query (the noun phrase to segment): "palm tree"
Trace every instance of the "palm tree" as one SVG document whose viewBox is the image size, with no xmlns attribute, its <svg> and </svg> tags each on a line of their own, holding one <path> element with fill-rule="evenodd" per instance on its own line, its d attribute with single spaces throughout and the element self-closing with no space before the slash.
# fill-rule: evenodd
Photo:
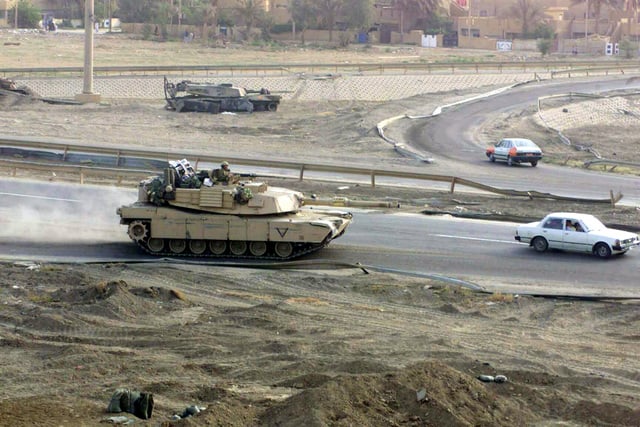
<svg viewBox="0 0 640 427">
<path fill-rule="evenodd" d="M 335 24 L 335 20 L 340 11 L 343 6 L 344 0 L 319 0 L 316 5 L 320 17 L 321 17 L 329 31 L 329 41 L 332 41 L 332 35 Z"/>
<path fill-rule="evenodd" d="M 351 29 L 364 29 L 369 28 L 371 22 L 373 5 L 373 0 L 351 0 L 345 2 L 342 10 L 342 14 Z"/>
<path fill-rule="evenodd" d="M 208 46 L 209 42 L 209 38 L 208 33 L 209 32 L 208 25 L 213 26 L 212 27 L 216 25 L 217 18 L 218 0 L 209 0 L 209 2 L 206 6 L 204 13 L 202 36 L 204 45 Z"/>
<path fill-rule="evenodd" d="M 246 32 L 246 37 L 248 40 L 251 36 L 251 31 L 255 24 L 257 24 L 260 20 L 264 18 L 265 13 L 264 6 L 264 0 L 239 0 L 239 6 L 235 9 L 238 15 L 245 24 Z"/>
<path fill-rule="evenodd" d="M 305 30 L 315 23 L 317 16 L 317 11 L 315 7 L 314 0 L 290 0 L 288 7 L 292 17 L 293 25 L 298 27 L 300 31 L 302 45 L 305 43 Z"/>
<path fill-rule="evenodd" d="M 532 0 L 516 0 L 516 3 L 511 6 L 510 13 L 512 16 L 520 20 L 522 24 L 522 37 L 525 37 L 530 34 L 530 28 L 544 19 L 544 14 L 541 7 Z"/>
<path fill-rule="evenodd" d="M 599 26 L 599 22 L 601 14 L 602 6 L 605 6 L 611 8 L 616 8 L 619 4 L 618 0 L 588 0 L 588 4 L 589 10 L 586 11 L 585 19 L 588 19 L 589 11 L 593 10 L 595 21 L 595 27 L 594 32 L 598 35 Z M 580 4 L 585 3 L 585 0 L 572 0 L 572 5 L 576 5 Z"/>
<path fill-rule="evenodd" d="M 628 16 L 627 23 L 628 24 L 627 29 L 627 33 L 629 37 L 631 34 L 631 18 L 633 17 L 634 24 L 635 23 L 637 23 L 638 11 L 638 7 L 640 3 L 640 0 L 628 0 L 624 3 L 626 3 L 626 10 L 627 12 L 631 12 L 631 16 Z"/>
<path fill-rule="evenodd" d="M 393 0 L 392 4 L 393 8 L 400 11 L 400 32 L 402 38 L 405 30 L 404 17 L 422 18 L 434 13 L 438 8 L 441 2 L 438 0 Z"/>
<path fill-rule="evenodd" d="M 85 0 L 63 0 L 61 7 L 66 13 L 67 17 L 71 19 L 75 18 L 84 17 L 84 6 Z"/>
</svg>

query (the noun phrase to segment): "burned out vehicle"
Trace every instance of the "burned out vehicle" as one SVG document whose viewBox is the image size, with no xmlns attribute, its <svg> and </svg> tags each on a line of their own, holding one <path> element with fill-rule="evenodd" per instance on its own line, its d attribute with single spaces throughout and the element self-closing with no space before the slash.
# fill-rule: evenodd
<svg viewBox="0 0 640 427">
<path fill-rule="evenodd" d="M 259 90 L 250 90 L 227 83 L 218 84 L 210 83 L 197 83 L 186 80 L 178 83 L 170 83 L 165 76 L 164 81 L 164 89 L 167 109 L 179 112 L 206 112 L 215 114 L 223 112 L 233 112 L 276 111 L 282 96 L 271 94 L 269 90 L 263 88 Z"/>
<path fill-rule="evenodd" d="M 265 183 L 241 178 L 224 185 L 213 181 L 210 177 L 214 175 L 208 171 L 195 171 L 186 160 L 171 162 L 162 175 L 141 181 L 138 190 L 138 200 L 134 203 L 117 209 L 121 224 L 127 225 L 127 234 L 140 247 L 152 255 L 288 260 L 321 249 L 343 234 L 353 220 L 350 212 L 305 208 L 303 193 L 283 188 L 271 187 Z"/>
</svg>

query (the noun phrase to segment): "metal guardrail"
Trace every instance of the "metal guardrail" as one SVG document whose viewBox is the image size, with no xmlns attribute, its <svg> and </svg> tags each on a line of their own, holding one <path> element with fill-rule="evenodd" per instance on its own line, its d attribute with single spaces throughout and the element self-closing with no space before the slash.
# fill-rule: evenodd
<svg viewBox="0 0 640 427">
<path fill-rule="evenodd" d="M 200 73 L 217 75 L 223 73 L 230 75 L 239 74 L 243 75 L 252 74 L 258 75 L 279 74 L 331 72 L 339 73 L 356 72 L 360 73 L 369 72 L 383 73 L 388 72 L 416 72 L 429 74 L 434 73 L 471 73 L 478 74 L 484 72 L 502 73 L 507 71 L 516 72 L 527 72 L 542 71 L 549 72 L 552 76 L 569 73 L 600 73 L 612 70 L 618 71 L 628 69 L 637 70 L 638 64 L 632 61 L 611 61 L 603 65 L 603 61 L 577 61 L 567 61 L 475 62 L 435 62 L 395 63 L 307 64 L 203 65 L 181 65 L 107 66 L 95 66 L 93 70 L 95 75 L 131 75 L 189 74 Z M 5 77 L 26 76 L 54 76 L 83 74 L 84 67 L 41 67 L 25 68 L 9 67 L 0 69 L 0 75 Z"/>
<path fill-rule="evenodd" d="M 569 78 L 572 77 L 572 73 L 586 76 L 595 75 L 600 75 L 602 74 L 607 75 L 615 73 L 618 74 L 625 74 L 625 70 L 630 70 L 638 73 L 638 66 L 631 63 L 617 63 L 609 65 L 604 65 L 600 64 L 576 68 L 572 68 L 561 70 L 556 70 L 550 71 L 550 76 L 552 79 L 559 76 L 564 75 Z"/>
<path fill-rule="evenodd" d="M 298 179 L 302 181 L 307 171 L 340 173 L 369 176 L 371 187 L 376 187 L 376 177 L 383 177 L 401 178 L 449 183 L 451 194 L 455 191 L 456 184 L 491 193 L 514 197 L 539 198 L 580 202 L 609 203 L 614 205 L 622 198 L 621 194 L 615 195 L 611 192 L 610 197 L 602 199 L 589 199 L 561 196 L 535 191 L 526 191 L 498 188 L 468 180 L 460 177 L 412 172 L 393 171 L 325 164 L 291 162 L 276 160 L 237 158 L 225 156 L 226 160 L 239 165 L 265 167 L 294 170 L 298 172 Z M 121 158 L 136 158 L 166 161 L 185 158 L 195 161 L 194 167 L 197 171 L 199 162 L 214 163 L 220 162 L 220 157 L 196 153 L 130 149 L 119 147 L 99 147 L 67 142 L 55 142 L 42 140 L 31 140 L 23 138 L 0 137 L 0 149 L 2 145 L 16 148 L 21 148 L 49 150 L 61 153 L 63 162 L 70 152 L 99 154 L 114 157 L 114 163 L 113 167 L 96 167 L 86 162 L 80 165 L 64 165 L 65 170 L 76 170 L 82 173 L 91 172 L 103 173 L 107 172 L 122 175 L 126 172 L 137 174 L 155 171 L 143 171 L 121 167 Z M 61 165 L 30 162 L 12 159 L 0 159 L 0 166 L 4 163 L 13 168 L 21 167 L 25 168 L 62 167 Z"/>
<path fill-rule="evenodd" d="M 594 159 L 592 160 L 588 160 L 583 163 L 586 168 L 588 168 L 592 165 L 600 164 L 609 165 L 613 165 L 611 170 L 618 166 L 628 166 L 640 168 L 640 163 L 635 162 L 623 161 L 611 159 Z"/>
<path fill-rule="evenodd" d="M 604 95 L 585 93 L 570 92 L 568 93 L 551 95 L 547 96 L 539 97 L 537 101 L 537 113 L 539 118 L 548 129 L 557 133 L 559 138 L 565 145 L 574 147 L 579 151 L 585 151 L 590 153 L 597 158 L 583 162 L 584 167 L 588 168 L 592 165 L 598 164 L 613 165 L 610 170 L 614 169 L 618 166 L 627 166 L 640 168 L 640 163 L 602 158 L 598 151 L 592 147 L 573 144 L 571 140 L 560 130 L 552 127 L 546 122 L 542 115 L 542 102 L 549 99 L 554 99 L 567 98 L 571 99 L 576 98 L 599 99 L 609 98 L 609 95 Z M 630 93 L 616 96 L 637 96 L 639 92 Z"/>
</svg>

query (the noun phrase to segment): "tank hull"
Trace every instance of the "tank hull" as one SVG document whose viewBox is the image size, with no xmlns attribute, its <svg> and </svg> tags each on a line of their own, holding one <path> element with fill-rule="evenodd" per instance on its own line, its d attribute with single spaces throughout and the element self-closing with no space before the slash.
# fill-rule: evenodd
<svg viewBox="0 0 640 427">
<path fill-rule="evenodd" d="M 248 216 L 210 213 L 137 202 L 129 206 L 124 206 L 118 209 L 122 224 L 127 225 L 129 237 L 143 249 L 151 254 L 166 256 L 185 256 L 283 260 L 292 259 L 325 247 L 330 242 L 343 234 L 351 222 L 351 213 L 324 212 L 302 209 L 296 212 L 270 215 Z"/>
<path fill-rule="evenodd" d="M 249 90 L 226 83 L 220 84 L 183 81 L 176 84 L 169 82 L 165 76 L 164 80 L 165 96 L 167 103 L 166 108 L 179 112 L 206 112 L 214 114 L 225 112 L 240 112 L 267 111 L 276 112 L 282 96 L 270 94 L 267 89 Z"/>
</svg>

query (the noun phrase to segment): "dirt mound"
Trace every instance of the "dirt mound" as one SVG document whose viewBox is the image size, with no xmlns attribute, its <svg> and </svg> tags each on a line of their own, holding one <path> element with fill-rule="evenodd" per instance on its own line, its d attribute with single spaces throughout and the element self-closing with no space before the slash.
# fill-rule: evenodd
<svg viewBox="0 0 640 427">
<path fill-rule="evenodd" d="M 70 311 L 79 313 L 90 314 L 114 319 L 133 318 L 157 312 L 159 308 L 169 311 L 178 307 L 182 307 L 186 304 L 184 295 L 178 291 L 155 286 L 132 288 L 123 280 L 116 281 L 102 281 L 92 285 L 72 288 L 68 287 L 60 288 L 50 294 L 52 300 L 61 305 L 72 304 L 74 308 Z M 177 306 L 173 307 L 174 302 Z"/>
<path fill-rule="evenodd" d="M 504 426 L 521 425 L 536 418 L 518 407 L 514 403 L 497 397 L 494 392 L 474 378 L 435 361 L 426 361 L 398 371 L 385 374 L 341 375 L 318 387 L 309 389 L 267 410 L 260 420 L 266 425 L 294 426 L 305 425 L 359 425 L 363 426 L 386 425 L 442 425 L 455 426 L 478 425 Z"/>
</svg>

